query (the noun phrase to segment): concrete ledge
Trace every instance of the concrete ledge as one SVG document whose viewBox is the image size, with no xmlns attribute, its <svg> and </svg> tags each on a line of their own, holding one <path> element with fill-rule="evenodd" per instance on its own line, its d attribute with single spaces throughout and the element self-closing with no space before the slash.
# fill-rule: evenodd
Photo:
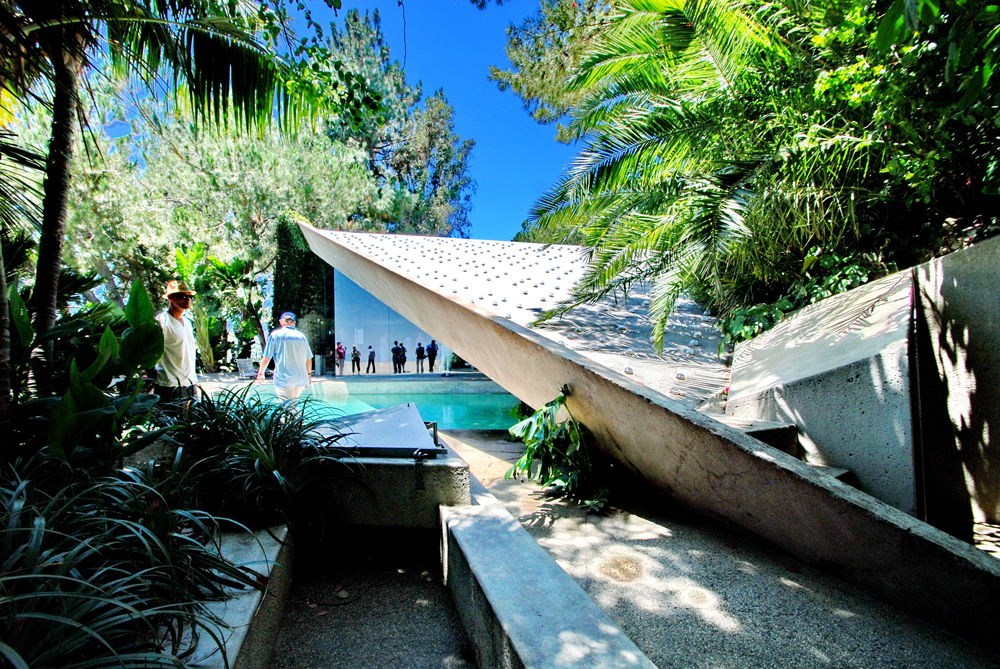
<svg viewBox="0 0 1000 669">
<path fill-rule="evenodd" d="M 233 590 L 231 599 L 208 603 L 208 609 L 231 627 L 225 631 L 225 659 L 213 642 L 203 634 L 201 643 L 213 648 L 204 655 L 196 651 L 194 660 L 190 666 L 206 669 L 227 669 L 226 658 L 231 669 L 266 669 L 270 664 L 271 654 L 291 587 L 292 546 L 287 542 L 288 532 L 286 527 L 282 526 L 269 531 L 259 531 L 253 534 L 224 534 L 221 540 L 221 554 L 235 564 L 250 568 L 268 579 L 267 591 L 249 590 Z"/>
<path fill-rule="evenodd" d="M 443 565 L 446 581 L 480 669 L 541 669 L 561 667 L 584 669 L 655 669 L 654 665 L 593 601 L 528 534 L 496 500 L 479 506 L 441 507 Z"/>
<path fill-rule="evenodd" d="M 450 449 L 448 456 L 420 462 L 404 458 L 357 458 L 345 462 L 352 472 L 336 472 L 342 475 L 328 477 L 325 486 L 327 495 L 334 507 L 332 515 L 340 522 L 356 525 L 436 529 L 438 525 L 438 506 L 462 505 L 471 503 L 469 466 Z M 329 467 L 344 467 L 338 463 Z"/>
</svg>

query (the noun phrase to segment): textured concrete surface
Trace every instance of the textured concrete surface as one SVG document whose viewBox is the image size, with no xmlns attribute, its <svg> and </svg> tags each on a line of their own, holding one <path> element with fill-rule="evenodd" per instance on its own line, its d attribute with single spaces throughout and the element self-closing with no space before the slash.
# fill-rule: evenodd
<svg viewBox="0 0 1000 669">
<path fill-rule="evenodd" d="M 438 553 L 437 531 L 340 530 L 323 552 L 303 557 L 296 566 L 296 579 L 274 651 L 271 669 L 471 669 L 475 666 L 451 598 L 443 583 Z"/>
<path fill-rule="evenodd" d="M 290 543 L 284 543 L 288 538 L 287 528 L 283 526 L 270 531 L 262 531 L 252 534 L 224 533 L 220 540 L 220 553 L 234 564 L 254 570 L 267 585 L 266 591 L 231 589 L 232 595 L 228 600 L 208 602 L 207 607 L 210 612 L 223 620 L 231 628 L 225 631 L 225 657 L 205 633 L 199 646 L 213 647 L 206 655 L 196 651 L 190 666 L 208 669 L 262 669 L 268 665 L 284 608 L 291 588 L 293 552 Z"/>
<path fill-rule="evenodd" d="M 909 368 L 909 342 L 912 283 L 908 272 L 901 272 L 799 310 L 764 335 L 737 346 L 726 413 L 732 416 L 793 423 L 797 426 L 801 458 L 811 464 L 851 469 L 861 490 L 913 516 L 917 513 Z"/>
<path fill-rule="evenodd" d="M 955 631 L 979 639 L 1000 640 L 1000 620 L 992 614 L 1000 595 L 1000 566 L 972 547 L 790 456 L 706 416 L 677 401 L 552 340 L 443 289 L 361 249 L 346 245 L 335 235 L 302 226 L 312 250 L 392 308 L 443 343 L 529 405 L 538 406 L 554 398 L 565 384 L 569 386 L 568 409 L 594 433 L 598 445 L 607 455 L 667 496 L 703 513 L 722 517 L 782 547 L 806 562 L 816 564 Z M 452 270 L 445 260 L 436 265 Z M 456 244 L 463 240 L 436 240 Z"/>
<path fill-rule="evenodd" d="M 417 459 L 410 457 L 375 457 L 353 456 L 338 463 L 324 465 L 329 475 L 324 480 L 323 485 L 335 519 L 343 524 L 436 529 L 438 522 L 438 505 L 462 505 L 471 503 L 468 465 L 451 451 L 431 459 Z M 415 405 L 407 404 L 344 417 L 338 427 L 346 436 L 336 445 L 346 449 L 357 448 L 361 454 L 366 447 L 399 448 L 410 452 L 435 449 L 435 445 Z M 342 468 L 346 465 L 351 472 L 346 475 Z"/>
<path fill-rule="evenodd" d="M 874 599 L 857 589 L 819 572 L 777 548 L 732 527 L 709 522 L 659 500 L 638 486 L 614 487 L 616 508 L 601 516 L 587 515 L 574 505 L 544 497 L 534 484 L 498 479 L 495 472 L 510 465 L 520 455 L 496 432 L 448 431 L 444 438 L 469 461 L 475 475 L 483 474 L 491 491 L 536 539 L 658 667 L 692 667 L 709 669 L 793 667 L 890 668 L 983 668 L 1000 666 L 1000 657 Z"/>
<path fill-rule="evenodd" d="M 503 506 L 481 494 L 476 506 L 441 507 L 443 555 L 447 583 L 466 632 L 474 648 L 478 667 L 492 669 L 557 669 L 563 667 L 582 669 L 656 669 L 639 649 L 525 531 Z"/>
<path fill-rule="evenodd" d="M 927 393 L 923 406 L 932 404 L 938 411 L 925 411 L 922 467 L 929 477 L 940 477 L 940 483 L 926 490 L 929 517 L 957 515 L 962 519 L 972 518 L 978 523 L 1000 523 L 1000 396 L 1000 238 L 995 238 L 914 268 L 920 295 L 920 307 L 927 329 L 920 356 L 936 374 L 921 374 L 921 393 Z"/>
<path fill-rule="evenodd" d="M 692 301 L 682 297 L 666 331 L 663 350 L 657 353 L 651 340 L 652 325 L 646 315 L 651 296 L 644 287 L 636 287 L 625 302 L 609 298 L 597 304 L 578 308 L 561 318 L 533 327 L 534 320 L 565 297 L 581 276 L 586 261 L 581 247 L 492 241 L 330 231 L 323 231 L 330 239 L 416 283 L 444 295 L 481 313 L 529 328 L 550 341 L 657 390 L 690 407 L 722 391 L 728 384 L 728 368 L 718 357 L 719 336 L 712 319 Z M 420 322 L 388 302 L 343 267 L 336 268 L 374 296 L 450 347 L 450 339 L 427 327 L 435 322 L 429 317 Z"/>
</svg>

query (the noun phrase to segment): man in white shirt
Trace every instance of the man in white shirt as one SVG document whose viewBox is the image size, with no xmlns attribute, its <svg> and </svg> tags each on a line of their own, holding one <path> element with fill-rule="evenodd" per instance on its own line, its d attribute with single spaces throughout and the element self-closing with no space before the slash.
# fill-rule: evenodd
<svg viewBox="0 0 1000 669">
<path fill-rule="evenodd" d="M 262 383 L 265 371 L 273 357 L 275 364 L 274 381 L 275 393 L 280 401 L 295 401 L 311 382 L 312 362 L 312 349 L 305 335 L 295 329 L 296 318 L 293 312 L 284 312 L 279 319 L 280 328 L 271 333 L 267 342 L 257 375 L 256 383 Z"/>
<path fill-rule="evenodd" d="M 156 320 L 160 323 L 164 337 L 164 352 L 156 367 L 157 372 L 154 392 L 160 399 L 161 403 L 195 398 L 197 389 L 196 365 L 197 349 L 191 321 L 185 316 L 185 312 L 190 309 L 195 293 L 184 281 L 173 280 L 168 282 L 163 297 L 169 301 L 168 309 L 157 315 Z"/>
</svg>

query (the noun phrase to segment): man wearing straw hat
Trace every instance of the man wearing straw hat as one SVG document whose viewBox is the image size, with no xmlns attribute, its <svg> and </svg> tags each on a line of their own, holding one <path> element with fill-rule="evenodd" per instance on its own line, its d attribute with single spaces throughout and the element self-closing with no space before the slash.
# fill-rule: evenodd
<svg viewBox="0 0 1000 669">
<path fill-rule="evenodd" d="M 296 330 L 296 318 L 293 312 L 283 312 L 279 319 L 280 329 L 272 332 L 267 342 L 259 368 L 256 383 L 263 383 L 264 374 L 272 358 L 275 360 L 274 385 L 276 395 L 280 401 L 295 401 L 311 382 L 312 364 L 312 349 L 305 335 Z"/>
<path fill-rule="evenodd" d="M 168 309 L 157 315 L 156 320 L 160 323 L 164 337 L 164 348 L 162 356 L 156 367 L 156 377 L 154 391 L 162 403 L 190 399 L 196 397 L 197 386 L 196 365 L 197 349 L 192 324 L 184 313 L 190 309 L 195 293 L 185 281 L 172 280 L 167 283 L 165 291 L 162 296 L 169 304 Z"/>
</svg>

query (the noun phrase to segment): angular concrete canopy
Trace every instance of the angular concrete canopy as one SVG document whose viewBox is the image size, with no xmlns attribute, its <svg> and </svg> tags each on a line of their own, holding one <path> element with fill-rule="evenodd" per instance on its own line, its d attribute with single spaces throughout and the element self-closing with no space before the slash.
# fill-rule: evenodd
<svg viewBox="0 0 1000 669">
<path fill-rule="evenodd" d="M 592 431 L 603 451 L 670 496 L 697 510 L 736 523 L 796 555 L 962 635 L 994 646 L 1000 638 L 1000 618 L 994 615 L 995 602 L 1000 600 L 1000 563 L 970 546 L 761 442 L 706 416 L 525 326 L 528 320 L 513 316 L 533 304 L 526 299 L 549 291 L 540 274 L 543 249 L 538 245 L 329 232 L 301 226 L 314 252 L 409 320 L 430 333 L 524 402 L 536 407 L 556 396 L 563 385 L 569 385 L 568 407 Z M 464 278 L 486 268 L 492 286 L 504 276 L 511 289 L 520 290 L 522 309 L 500 315 L 485 308 L 478 294 Z M 564 285 L 563 272 L 578 273 L 581 263 L 566 246 L 554 249 L 560 291 Z M 441 250 L 432 257 L 418 253 L 419 241 Z M 475 256 L 460 259 L 447 248 L 464 247 Z"/>
</svg>

